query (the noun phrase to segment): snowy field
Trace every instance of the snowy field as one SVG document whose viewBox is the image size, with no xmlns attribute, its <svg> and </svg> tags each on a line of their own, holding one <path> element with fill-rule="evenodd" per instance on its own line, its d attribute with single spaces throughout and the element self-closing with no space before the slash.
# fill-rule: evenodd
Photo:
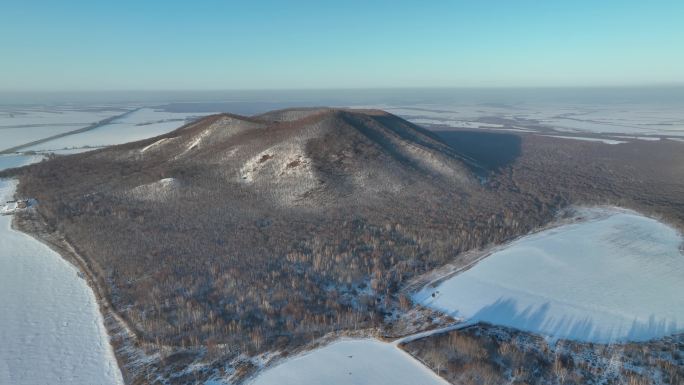
<svg viewBox="0 0 684 385">
<path fill-rule="evenodd" d="M 71 106 L 35 107 L 28 108 L 4 107 L 0 106 L 0 151 L 48 137 L 83 128 L 107 118 L 124 113 L 125 110 L 108 107 L 96 107 L 77 109 Z"/>
<path fill-rule="evenodd" d="M 35 141 L 55 135 L 79 129 L 84 126 L 70 126 L 44 126 L 38 127 L 10 128 L 0 129 L 0 151 L 8 149 Z"/>
<path fill-rule="evenodd" d="M 22 233 L 10 230 L 11 216 L 0 216 L 0 384 L 24 385 L 45 384 L 122 384 L 123 380 L 112 351 L 94 295 L 84 280 L 78 277 L 76 269 L 43 244 Z M 122 143 L 158 135 L 176 129 L 199 114 L 171 113 L 142 108 L 115 120 L 111 123 L 87 132 L 63 137 L 25 150 L 54 150 L 58 153 L 72 153 L 84 150 L 59 150 Z M 98 110 L 93 112 L 35 109 L 9 112 L 0 110 L 0 150 L 86 126 L 125 111 Z M 42 156 L 11 155 L 0 155 L 0 169 L 15 167 L 42 160 Z M 12 198 L 15 185 L 12 181 L 0 180 L 0 204 Z"/>
<path fill-rule="evenodd" d="M 149 108 L 142 108 L 116 119 L 110 123 L 86 132 L 71 136 L 67 136 L 27 148 L 27 150 L 40 151 L 87 147 L 98 147 L 125 143 L 144 139 L 160 135 L 174 130 L 192 120 L 211 113 L 175 113 L 160 111 Z"/>
<path fill-rule="evenodd" d="M 582 137 L 569 136 L 553 135 L 546 135 L 546 136 L 563 139 L 576 140 L 584 141 L 601 142 L 607 144 L 613 145 L 617 144 L 626 143 L 626 141 L 607 139 L 596 138 Z M 631 137 L 631 138 L 635 139 L 639 139 L 641 138 L 635 137 Z"/>
<path fill-rule="evenodd" d="M 547 132 L 550 130 L 558 132 L 613 135 L 627 134 L 638 140 L 639 136 L 656 135 L 684 138 L 684 110 L 681 105 L 625 104 L 589 104 L 521 102 L 512 104 L 483 103 L 419 104 L 398 106 L 390 104 L 362 105 L 354 106 L 360 108 L 379 108 L 402 117 L 417 124 L 428 125 L 438 125 L 457 128 L 474 129 L 499 129 Z"/>
<path fill-rule="evenodd" d="M 370 339 L 351 340 L 343 339 L 287 360 L 257 376 L 250 384 L 255 385 L 319 385 L 323 384 L 340 385 L 443 385 L 448 383 L 419 362 L 393 344 Z"/>
<path fill-rule="evenodd" d="M 43 157 L 39 155 L 29 156 L 10 154 L 8 155 L 0 155 L 0 170 L 11 168 L 20 167 L 28 164 L 33 163 L 40 161 Z M 0 199 L 0 204 L 6 202 Z"/>
<path fill-rule="evenodd" d="M 79 385 L 106 384 L 122 384 L 123 380 L 112 351 L 94 295 L 83 279 L 77 277 L 77 270 L 49 248 L 29 236 L 11 229 L 11 216 L 0 216 L 0 384 L 24 385 L 49 384 L 75 384 Z M 0 168 L 19 165 L 39 160 L 39 157 L 0 156 Z M 4 202 L 12 198 L 16 182 L 0 179 L 0 201 Z"/>
<path fill-rule="evenodd" d="M 104 119 L 109 117 L 119 115 L 127 110 L 108 106 L 86 106 L 82 107 L 66 106 L 52 106 L 18 107 L 0 106 L 0 129 L 33 126 L 84 126 Z"/>
<path fill-rule="evenodd" d="M 465 319 L 508 326 L 557 338 L 568 338 L 582 341 L 607 342 L 619 340 L 642 341 L 684 331 L 684 255 L 681 250 L 683 238 L 676 230 L 664 224 L 631 211 L 608 208 L 580 209 L 581 221 L 561 226 L 522 238 L 497 250 L 470 269 L 443 282 L 436 287 L 427 286 L 413 296 L 417 302 Z"/>
</svg>

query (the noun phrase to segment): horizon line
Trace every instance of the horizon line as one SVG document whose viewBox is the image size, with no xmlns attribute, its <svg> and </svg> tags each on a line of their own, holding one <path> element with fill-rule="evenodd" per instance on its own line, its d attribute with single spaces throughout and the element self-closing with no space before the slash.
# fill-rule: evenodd
<svg viewBox="0 0 684 385">
<path fill-rule="evenodd" d="M 351 91 L 400 90 L 496 90 L 519 89 L 607 89 L 652 88 L 684 88 L 684 82 L 674 82 L 672 83 L 652 83 L 640 84 L 610 85 L 551 85 L 509 86 L 389 86 L 367 87 L 314 87 L 290 88 L 179 88 L 119 89 L 29 89 L 22 90 L 12 89 L 0 89 L 0 93 L 6 94 L 13 93 L 106 93 L 129 92 L 266 92 L 309 91 Z"/>
</svg>

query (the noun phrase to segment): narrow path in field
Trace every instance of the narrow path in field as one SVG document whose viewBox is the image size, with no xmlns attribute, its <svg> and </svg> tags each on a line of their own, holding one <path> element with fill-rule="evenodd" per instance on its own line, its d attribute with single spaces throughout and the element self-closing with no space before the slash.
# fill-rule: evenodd
<svg viewBox="0 0 684 385">
<path fill-rule="evenodd" d="M 57 139 L 90 131 L 110 123 L 116 120 L 124 117 L 140 109 L 138 108 L 107 118 L 91 124 L 85 127 L 70 131 L 54 135 L 44 138 L 26 143 L 6 149 L 0 151 L 0 155 L 5 154 L 9 154 L 17 152 L 23 149 L 31 147 Z"/>
</svg>

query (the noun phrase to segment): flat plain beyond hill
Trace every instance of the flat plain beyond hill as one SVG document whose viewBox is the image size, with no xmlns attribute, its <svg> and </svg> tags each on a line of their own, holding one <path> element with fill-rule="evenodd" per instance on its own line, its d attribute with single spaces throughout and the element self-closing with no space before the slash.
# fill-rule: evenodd
<svg viewBox="0 0 684 385">
<path fill-rule="evenodd" d="M 85 271 L 99 298 L 126 383 L 145 383 L 150 376 L 160 376 L 172 384 L 212 378 L 245 380 L 266 364 L 339 335 L 396 337 L 439 324 L 440 316 L 413 303 L 407 286 L 427 273 L 449 264 L 462 267 L 472 262 L 472 251 L 512 240 L 549 223 L 569 205 L 617 205 L 659 218 L 679 229 L 684 229 L 684 143 L 667 140 L 652 141 L 638 140 L 617 144 L 566 139 L 523 133 L 482 132 L 465 129 L 432 132 L 384 111 L 317 108 L 282 110 L 249 117 L 227 114 L 211 115 L 154 138 L 52 159 L 23 168 L 4 171 L 0 176 L 19 178 L 19 195 L 39 199 L 37 208 L 17 215 L 17 226 L 45 241 Z"/>
</svg>

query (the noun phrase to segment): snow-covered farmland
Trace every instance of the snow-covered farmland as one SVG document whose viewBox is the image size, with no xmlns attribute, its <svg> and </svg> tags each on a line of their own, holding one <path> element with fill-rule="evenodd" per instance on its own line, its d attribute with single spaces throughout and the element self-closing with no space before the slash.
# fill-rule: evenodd
<svg viewBox="0 0 684 385">
<path fill-rule="evenodd" d="M 512 125 L 519 126 L 531 131 L 538 131 L 543 127 L 559 132 L 643 135 L 684 135 L 684 115 L 680 104 L 669 104 L 655 103 L 646 99 L 636 103 L 628 103 L 616 102 L 614 98 L 606 100 L 587 100 L 583 102 L 557 101 L 545 101 L 518 95 L 505 102 L 495 101 L 504 95 L 476 100 L 471 100 L 467 97 L 447 103 L 445 98 L 443 102 L 393 105 L 386 104 L 355 105 L 354 107 L 383 109 L 418 124 L 450 126 L 455 128 L 478 129 L 494 129 L 501 128 L 501 124 L 483 123 L 486 119 L 502 119 Z"/>
<path fill-rule="evenodd" d="M 48 137 L 83 128 L 83 126 L 71 125 L 66 126 L 46 126 L 34 127 L 8 128 L 0 129 L 0 151 L 8 149 Z"/>
<path fill-rule="evenodd" d="M 52 127 L 67 126 L 72 126 L 83 127 L 110 117 L 124 113 L 126 109 L 101 106 L 103 107 L 92 106 L 80 108 L 69 106 L 16 107 L 0 106 L 0 129 L 11 128 L 18 128 L 30 126 L 48 126 Z"/>
<path fill-rule="evenodd" d="M 27 235 L 11 229 L 11 216 L 0 216 L 0 384 L 20 385 L 25 384 L 122 384 L 123 380 L 112 351 L 94 295 L 83 279 L 79 278 L 75 268 L 46 246 Z M 35 161 L 40 157 L 2 156 L 0 160 L 0 167 L 15 166 Z M 0 201 L 4 202 L 12 198 L 17 183 L 9 180 L 0 180 Z"/>
<path fill-rule="evenodd" d="M 0 151 L 45 138 L 83 128 L 107 118 L 122 114 L 126 110 L 109 108 L 93 108 L 80 110 L 70 106 L 18 108 L 0 107 Z"/>
<path fill-rule="evenodd" d="M 318 385 L 323 384 L 346 385 L 413 385 L 448 384 L 445 381 L 419 362 L 393 344 L 371 339 L 348 340 L 344 339 L 286 360 L 278 365 L 264 371 L 252 381 L 250 385 Z"/>
<path fill-rule="evenodd" d="M 183 125 L 193 119 L 210 113 L 191 114 L 160 111 L 150 108 L 142 108 L 116 119 L 107 124 L 86 132 L 56 139 L 28 148 L 28 150 L 38 151 L 53 150 L 77 147 L 96 147 L 120 144 L 152 137 L 169 132 Z"/>
<path fill-rule="evenodd" d="M 508 326 L 557 338 L 566 338 L 584 341 L 605 342 L 620 340 L 642 341 L 684 331 L 684 255 L 682 251 L 682 237 L 674 228 L 631 211 L 610 208 L 579 209 L 577 221 L 527 236 L 500 248 L 468 270 L 433 286 L 429 285 L 414 295 L 415 301 L 458 317 Z"/>
</svg>

